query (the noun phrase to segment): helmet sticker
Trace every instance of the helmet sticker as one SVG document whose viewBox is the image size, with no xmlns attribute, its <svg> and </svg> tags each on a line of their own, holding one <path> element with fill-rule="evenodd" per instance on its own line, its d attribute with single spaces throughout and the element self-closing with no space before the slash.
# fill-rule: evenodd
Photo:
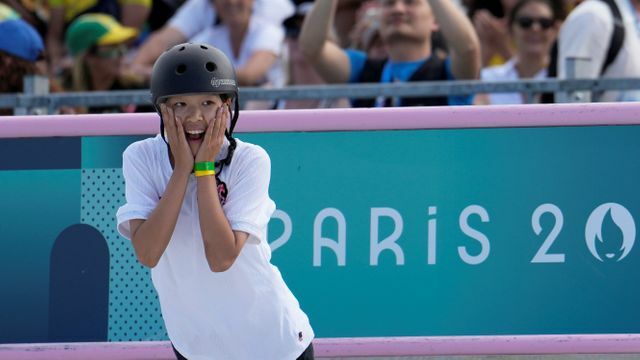
<svg viewBox="0 0 640 360">
<path fill-rule="evenodd" d="M 236 81 L 232 79 L 219 79 L 214 77 L 211 79 L 211 83 L 212 87 L 229 86 L 236 86 Z"/>
</svg>

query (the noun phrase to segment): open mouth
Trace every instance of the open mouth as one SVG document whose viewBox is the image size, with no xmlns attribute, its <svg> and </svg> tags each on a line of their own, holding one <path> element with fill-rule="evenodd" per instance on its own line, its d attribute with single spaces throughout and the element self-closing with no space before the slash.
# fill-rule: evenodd
<svg viewBox="0 0 640 360">
<path fill-rule="evenodd" d="M 205 131 L 203 130 L 187 130 L 185 131 L 187 140 L 193 141 L 202 140 L 202 139 L 204 136 Z"/>
</svg>

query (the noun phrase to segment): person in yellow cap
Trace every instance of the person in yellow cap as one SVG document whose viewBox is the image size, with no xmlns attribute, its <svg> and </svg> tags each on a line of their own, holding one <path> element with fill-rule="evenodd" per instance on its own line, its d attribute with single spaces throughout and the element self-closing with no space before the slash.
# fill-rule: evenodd
<svg viewBox="0 0 640 360">
<path fill-rule="evenodd" d="M 71 73 L 71 82 L 67 81 L 67 89 L 75 91 L 100 91 L 121 89 L 125 88 L 121 83 L 118 76 L 121 63 L 126 50 L 126 43 L 137 36 L 137 29 L 123 26 L 111 16 L 104 14 L 86 14 L 79 17 L 70 24 L 65 36 L 65 43 L 70 53 L 73 57 L 73 65 Z M 90 111 L 94 112 L 105 112 L 103 111 Z"/>
<path fill-rule="evenodd" d="M 138 31 L 134 28 L 121 25 L 116 19 L 109 15 L 103 14 L 86 14 L 73 21 L 69 27 L 65 36 L 65 43 L 73 57 L 96 46 L 105 46 L 122 45 L 136 36 Z"/>
<path fill-rule="evenodd" d="M 151 10 L 152 0 L 47 0 L 49 7 L 49 16 L 48 29 L 46 37 L 46 46 L 48 50 L 49 57 L 52 73 L 57 74 L 65 67 L 64 62 L 65 54 L 63 40 L 63 36 L 73 21 L 84 14 L 91 14 L 98 13 L 110 15 L 126 26 L 135 28 L 141 30 L 145 24 Z"/>
</svg>

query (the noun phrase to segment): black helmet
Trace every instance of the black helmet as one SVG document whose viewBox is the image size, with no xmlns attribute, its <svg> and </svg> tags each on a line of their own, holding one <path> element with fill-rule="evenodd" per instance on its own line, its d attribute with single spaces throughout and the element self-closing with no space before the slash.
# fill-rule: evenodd
<svg viewBox="0 0 640 360">
<path fill-rule="evenodd" d="M 183 43 L 166 50 L 156 61 L 153 67 L 150 83 L 150 88 L 153 104 L 159 113 L 159 104 L 167 97 L 176 95 L 201 93 L 227 94 L 232 97 L 235 104 L 229 131 L 229 136 L 231 136 L 237 120 L 239 110 L 238 99 L 238 89 L 234 67 L 229 59 L 223 52 L 208 44 Z"/>
</svg>

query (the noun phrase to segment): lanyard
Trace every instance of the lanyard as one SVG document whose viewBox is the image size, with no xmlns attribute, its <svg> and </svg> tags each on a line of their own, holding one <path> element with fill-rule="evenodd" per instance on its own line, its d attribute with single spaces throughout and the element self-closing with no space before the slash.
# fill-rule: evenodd
<svg viewBox="0 0 640 360">
<path fill-rule="evenodd" d="M 421 60 L 406 62 L 401 62 L 393 63 L 388 60 L 385 62 L 380 79 L 380 83 L 392 83 L 397 82 L 410 81 L 411 77 L 422 67 L 429 58 L 426 58 Z M 380 107 L 391 106 L 395 107 L 402 106 L 402 100 L 400 97 L 394 96 L 389 99 L 382 96 L 376 97 L 376 107 Z"/>
<path fill-rule="evenodd" d="M 384 65 L 380 80 L 380 83 L 391 83 L 397 81 L 394 79 L 393 72 L 391 62 L 387 60 Z M 385 107 L 387 99 L 383 96 L 378 96 L 376 99 L 375 107 Z M 401 100 L 397 97 L 392 97 L 390 105 L 394 107 L 401 105 Z"/>
</svg>

